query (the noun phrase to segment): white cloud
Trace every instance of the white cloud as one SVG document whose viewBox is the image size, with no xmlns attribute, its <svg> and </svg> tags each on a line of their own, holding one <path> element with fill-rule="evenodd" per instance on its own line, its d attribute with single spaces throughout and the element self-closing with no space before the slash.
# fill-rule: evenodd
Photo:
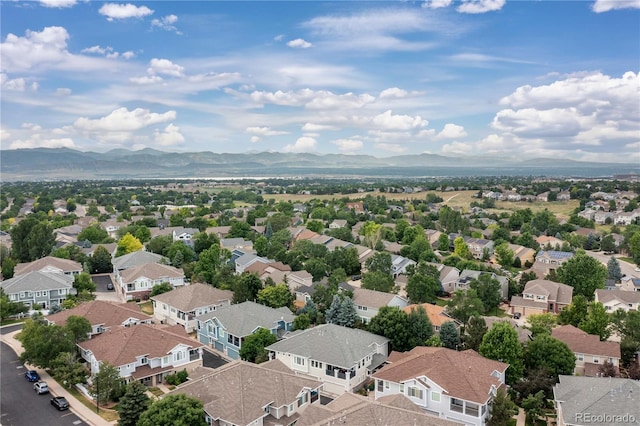
<svg viewBox="0 0 640 426">
<path fill-rule="evenodd" d="M 458 139 L 463 138 L 467 136 L 467 132 L 465 131 L 464 127 L 451 123 L 446 123 L 442 131 L 437 135 L 438 138 L 443 139 Z"/>
<path fill-rule="evenodd" d="M 248 133 L 256 135 L 265 136 L 272 136 L 288 134 L 290 133 L 285 131 L 280 131 L 274 130 L 269 127 L 247 127 L 245 131 Z"/>
<path fill-rule="evenodd" d="M 121 54 L 121 56 L 125 59 L 130 59 L 134 58 L 136 54 L 132 51 L 126 51 Z"/>
<path fill-rule="evenodd" d="M 250 142 L 252 143 L 256 143 L 260 141 L 261 139 L 261 138 L 257 136 L 253 136 L 250 138 Z"/>
<path fill-rule="evenodd" d="M 75 127 L 82 130 L 115 132 L 124 131 L 133 131 L 141 129 L 150 125 L 170 121 L 176 119 L 176 111 L 171 111 L 161 114 L 151 112 L 147 109 L 137 108 L 131 111 L 123 107 L 116 110 L 106 116 L 99 119 L 91 119 L 84 117 L 77 119 L 74 123 Z"/>
<path fill-rule="evenodd" d="M 10 79 L 6 73 L 2 72 L 0 75 L 0 86 L 3 89 L 13 91 L 24 91 L 26 86 L 26 80 L 23 78 Z"/>
<path fill-rule="evenodd" d="M 423 92 L 415 91 L 408 92 L 408 91 L 395 87 L 391 88 L 388 88 L 379 93 L 379 99 L 401 99 L 419 96 L 423 94 Z"/>
<path fill-rule="evenodd" d="M 495 56 L 483 54 L 473 53 L 464 53 L 460 54 L 457 54 L 450 56 L 450 59 L 457 61 L 469 63 L 478 63 L 483 64 L 495 62 L 501 62 L 519 64 L 535 64 L 535 62 L 524 60 L 502 57 Z"/>
<path fill-rule="evenodd" d="M 153 14 L 154 11 L 145 6 L 136 6 L 130 3 L 126 4 L 106 3 L 99 9 L 99 13 L 107 17 L 107 21 L 112 21 L 117 19 L 140 18 Z"/>
<path fill-rule="evenodd" d="M 505 4 L 507 0 L 462 0 L 462 4 L 458 6 L 456 10 L 461 13 L 475 14 L 479 14 L 494 11 L 500 10 Z"/>
<path fill-rule="evenodd" d="M 302 131 L 305 132 L 317 132 L 324 131 L 339 130 L 340 128 L 336 126 L 332 125 L 320 124 L 311 123 L 307 122 L 302 127 Z"/>
<path fill-rule="evenodd" d="M 2 127 L 0 127 L 0 141 L 8 140 L 11 136 L 11 134 L 9 131 Z"/>
<path fill-rule="evenodd" d="M 152 27 L 156 27 L 167 31 L 171 31 L 176 32 L 176 34 L 180 35 L 182 34 L 177 28 L 174 24 L 178 21 L 178 17 L 174 14 L 170 14 L 159 19 L 153 19 L 151 22 Z"/>
<path fill-rule="evenodd" d="M 425 8 L 435 9 L 447 7 L 451 5 L 452 1 L 453 0 L 426 0 L 422 3 L 422 7 Z"/>
<path fill-rule="evenodd" d="M 280 34 L 278 35 L 273 38 L 274 41 L 278 41 L 278 42 L 283 40 L 284 38 L 284 34 Z"/>
<path fill-rule="evenodd" d="M 181 145 L 185 142 L 185 138 L 180 132 L 180 128 L 174 124 L 170 124 L 161 132 L 155 129 L 153 137 L 155 144 L 163 147 L 176 146 Z"/>
<path fill-rule="evenodd" d="M 91 47 L 82 49 L 81 52 L 84 53 L 94 53 L 98 54 L 103 55 L 114 50 L 113 49 L 112 47 L 108 46 L 104 48 L 98 45 L 96 45 Z"/>
<path fill-rule="evenodd" d="M 251 101 L 258 104 L 272 104 L 286 106 L 304 106 L 310 109 L 329 109 L 352 108 L 360 108 L 375 101 L 374 97 L 368 94 L 357 95 L 350 92 L 343 94 L 335 94 L 329 91 L 316 91 L 307 88 L 296 91 L 280 91 L 272 92 L 254 91 L 249 96 Z"/>
<path fill-rule="evenodd" d="M 456 142 L 451 142 L 453 143 L 442 145 L 441 152 L 445 154 L 462 154 L 466 155 L 471 153 L 473 149 L 472 145 L 468 143 Z"/>
<path fill-rule="evenodd" d="M 184 67 L 174 63 L 167 59 L 163 59 L 153 58 L 150 62 L 147 71 L 150 75 L 155 75 L 160 74 L 172 76 L 176 77 L 180 77 L 184 76 Z"/>
<path fill-rule="evenodd" d="M 71 138 L 57 138 L 50 139 L 46 138 L 42 138 L 40 134 L 35 134 L 30 137 L 32 138 L 21 140 L 23 139 L 15 140 L 8 145 L 12 149 L 28 149 L 41 147 L 44 148 L 77 148 L 74 142 Z"/>
<path fill-rule="evenodd" d="M 379 129 L 390 130 L 411 130 L 425 127 L 428 125 L 428 121 L 423 119 L 419 116 L 414 117 L 406 115 L 394 115 L 391 110 L 388 110 L 383 113 L 377 115 L 369 119 L 370 123 Z"/>
<path fill-rule="evenodd" d="M 73 6 L 76 4 L 76 0 L 39 0 L 41 6 L 49 8 L 68 8 Z"/>
<path fill-rule="evenodd" d="M 362 140 L 358 139 L 350 138 L 344 139 L 338 139 L 331 142 L 337 146 L 340 152 L 347 153 L 353 153 L 363 148 L 363 144 Z"/>
<path fill-rule="evenodd" d="M 160 76 L 153 75 L 153 76 L 132 77 L 128 80 L 133 83 L 142 85 L 146 85 L 158 83 L 164 81 Z"/>
<path fill-rule="evenodd" d="M 312 47 L 312 43 L 308 42 L 301 38 L 298 38 L 287 42 L 287 46 L 288 46 L 292 48 L 297 48 L 306 49 Z"/>
<path fill-rule="evenodd" d="M 607 12 L 607 11 L 623 9 L 640 9 L 640 0 L 596 0 L 592 6 L 592 10 L 597 13 Z"/>
<path fill-rule="evenodd" d="M 283 152 L 299 153 L 304 152 L 314 152 L 316 149 L 317 141 L 311 137 L 303 136 L 296 140 L 295 144 L 288 144 L 283 148 Z"/>
</svg>

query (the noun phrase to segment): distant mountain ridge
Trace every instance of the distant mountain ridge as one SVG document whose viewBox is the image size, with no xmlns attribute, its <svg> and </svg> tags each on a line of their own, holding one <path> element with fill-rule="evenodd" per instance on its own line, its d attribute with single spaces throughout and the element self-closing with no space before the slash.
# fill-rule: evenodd
<svg viewBox="0 0 640 426">
<path fill-rule="evenodd" d="M 28 180 L 121 179 L 150 178 L 257 177 L 291 176 L 374 177 L 467 176 L 509 175 L 586 176 L 609 176 L 615 173 L 640 172 L 640 164 L 631 164 L 584 162 L 544 158 L 524 160 L 496 156 L 476 157 L 451 157 L 434 154 L 404 155 L 383 158 L 365 155 L 260 152 L 256 153 L 166 152 L 148 148 L 137 151 L 117 149 L 102 153 L 78 151 L 66 148 L 34 148 L 36 149 L 0 150 L 0 172 L 4 181 Z"/>
</svg>

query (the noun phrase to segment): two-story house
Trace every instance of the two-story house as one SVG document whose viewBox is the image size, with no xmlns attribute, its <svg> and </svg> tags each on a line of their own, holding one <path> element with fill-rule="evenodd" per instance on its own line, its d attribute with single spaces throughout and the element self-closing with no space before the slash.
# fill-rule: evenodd
<svg viewBox="0 0 640 426">
<path fill-rule="evenodd" d="M 488 359 L 471 350 L 460 352 L 442 347 L 417 347 L 406 353 L 393 352 L 389 357 L 388 364 L 372 375 L 376 379 L 375 392 L 375 400 L 390 395 L 402 394 L 429 413 L 445 419 L 457 421 L 466 425 L 485 425 L 489 415 L 491 401 L 497 390 L 505 385 L 505 373 L 509 365 L 505 363 Z"/>
<path fill-rule="evenodd" d="M 401 309 L 409 305 L 408 301 L 404 298 L 395 294 L 365 289 L 358 287 L 353 287 L 353 302 L 356 307 L 356 311 L 363 323 L 367 323 L 378 314 L 379 309 L 385 306 L 393 306 Z"/>
<path fill-rule="evenodd" d="M 172 235 L 173 243 L 178 241 L 182 242 L 187 245 L 192 246 L 193 244 L 193 239 L 194 235 L 200 231 L 195 228 L 181 228 L 173 230 Z"/>
<path fill-rule="evenodd" d="M 187 332 L 192 332 L 196 327 L 196 317 L 216 310 L 221 307 L 230 305 L 233 298 L 233 292 L 228 290 L 222 290 L 208 284 L 198 283 L 194 283 L 188 286 L 183 286 L 168 292 L 151 297 L 154 309 L 154 317 L 160 322 L 174 325 L 178 324 L 183 326 Z"/>
<path fill-rule="evenodd" d="M 490 240 L 479 238 L 469 238 L 465 240 L 465 241 L 472 255 L 476 259 L 481 259 L 484 257 L 490 258 L 493 254 L 494 244 L 492 240 Z"/>
<path fill-rule="evenodd" d="M 460 274 L 460 275 L 454 284 L 454 291 L 467 291 L 470 287 L 471 281 L 478 280 L 481 275 L 489 274 L 491 278 L 498 281 L 500 285 L 499 292 L 502 300 L 508 300 L 508 277 L 497 275 L 492 272 L 488 272 L 464 269 Z"/>
<path fill-rule="evenodd" d="M 208 345 L 234 359 L 238 359 L 240 349 L 245 338 L 261 328 L 269 330 L 273 334 L 280 337 L 287 331 L 292 330 L 295 317 L 288 308 L 284 307 L 276 309 L 261 305 L 251 301 L 247 301 L 242 303 L 228 306 L 224 306 L 206 314 L 196 317 L 197 324 L 198 340 L 203 344 Z"/>
<path fill-rule="evenodd" d="M 165 264 L 169 264 L 169 259 L 158 254 L 142 250 L 141 250 L 113 258 L 112 262 L 116 278 L 121 271 L 142 265 L 154 263 Z"/>
<path fill-rule="evenodd" d="M 101 300 L 94 300 L 82 303 L 70 309 L 67 309 L 47 316 L 46 319 L 50 324 L 56 324 L 61 326 L 65 326 L 68 318 L 71 316 L 80 316 L 86 318 L 92 326 L 91 337 L 95 335 L 100 334 L 110 329 L 119 327 L 139 324 L 144 323 L 148 324 L 152 323 L 152 317 L 142 312 L 139 306 L 134 303 L 118 303 Z"/>
<path fill-rule="evenodd" d="M 150 292 L 154 286 L 164 283 L 169 283 L 173 288 L 186 285 L 184 272 L 180 269 L 167 265 L 155 263 L 150 263 L 136 266 L 120 271 L 116 277 L 119 289 L 124 300 L 144 299 L 149 297 Z"/>
<path fill-rule="evenodd" d="M 53 257 L 54 256 L 47 256 L 31 262 L 17 264 L 14 269 L 14 277 L 26 274 L 27 273 L 37 271 L 42 272 L 64 274 L 74 276 L 80 274 L 83 270 L 82 265 L 78 262 L 72 260 Z"/>
<path fill-rule="evenodd" d="M 570 252 L 558 251 L 550 250 L 548 251 L 540 250 L 536 256 L 535 261 L 534 268 L 542 270 L 544 274 L 548 274 L 551 270 L 555 270 L 560 267 L 563 263 L 572 258 L 574 254 Z"/>
<path fill-rule="evenodd" d="M 12 302 L 21 302 L 30 308 L 35 305 L 39 306 L 44 309 L 49 309 L 52 305 L 56 305 L 60 306 L 68 296 L 76 294 L 76 290 L 73 288 L 74 276 L 60 273 L 33 271 L 19 275 L 7 280 L 0 282 L 0 287 L 7 295 Z"/>
<path fill-rule="evenodd" d="M 297 375 L 285 367 L 281 362 L 273 360 L 258 365 L 241 361 L 235 361 L 214 370 L 206 371 L 178 387 L 172 394 L 184 394 L 202 402 L 206 422 L 210 425 L 259 426 L 266 425 L 293 425 L 311 404 L 319 405 L 322 382 Z"/>
<path fill-rule="evenodd" d="M 573 287 L 563 284 L 547 280 L 538 279 L 527 282 L 525 285 L 522 296 L 512 296 L 510 304 L 511 314 L 519 313 L 525 317 L 532 314 L 553 313 L 558 313 L 565 307 L 571 304 L 573 291 Z"/>
<path fill-rule="evenodd" d="M 600 341 L 599 336 L 589 334 L 571 325 L 563 325 L 553 329 L 551 335 L 555 338 L 565 343 L 576 356 L 576 363 L 574 374 L 578 374 L 586 376 L 598 376 L 600 367 L 605 361 L 612 363 L 617 369 L 621 358 L 620 343 L 609 341 Z"/>
<path fill-rule="evenodd" d="M 596 289 L 595 296 L 595 301 L 603 304 L 605 308 L 608 312 L 614 312 L 620 308 L 626 312 L 633 310 L 640 310 L 640 292 L 634 292 L 615 289 L 610 290 L 600 289 Z"/>
<path fill-rule="evenodd" d="M 287 335 L 281 340 L 267 347 L 271 358 L 279 360 L 296 373 L 322 381 L 326 392 L 337 395 L 351 391 L 363 383 L 375 369 L 379 367 L 387 359 L 389 339 L 363 330 L 344 327 L 333 324 L 324 324 L 308 329 L 294 332 Z"/>
<path fill-rule="evenodd" d="M 113 328 L 90 339 L 77 344 L 81 357 L 87 361 L 92 375 L 98 374 L 102 364 L 106 362 L 118 369 L 120 375 L 127 383 L 136 379 L 146 385 L 153 386 L 164 381 L 165 376 L 184 370 L 190 371 L 197 367 L 202 365 L 202 344 L 190 338 L 186 333 L 178 334 L 173 331 L 164 330 L 145 324 Z"/>
</svg>

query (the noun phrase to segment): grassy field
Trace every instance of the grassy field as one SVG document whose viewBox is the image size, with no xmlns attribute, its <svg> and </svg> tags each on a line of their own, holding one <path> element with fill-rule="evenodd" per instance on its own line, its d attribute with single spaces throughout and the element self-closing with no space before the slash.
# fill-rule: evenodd
<svg viewBox="0 0 640 426">
<path fill-rule="evenodd" d="M 292 194 L 276 194 L 264 195 L 265 200 L 274 199 L 276 202 L 281 201 L 304 202 L 312 200 L 337 200 L 345 197 L 353 200 L 362 199 L 368 195 L 377 196 L 384 196 L 389 200 L 400 200 L 409 201 L 415 199 L 425 199 L 427 193 L 433 193 L 444 199 L 443 203 L 453 208 L 460 208 L 467 212 L 470 208 L 470 204 L 474 201 L 479 202 L 480 200 L 474 196 L 479 192 L 475 190 L 470 190 L 466 191 L 431 191 L 407 194 L 403 193 L 390 193 L 372 192 L 348 194 L 318 195 Z M 560 218 L 568 219 L 573 210 L 580 205 L 578 200 L 572 200 L 564 202 L 519 202 L 497 201 L 495 209 L 490 209 L 491 212 L 507 212 L 529 208 L 534 212 L 541 211 L 547 209 Z"/>
</svg>

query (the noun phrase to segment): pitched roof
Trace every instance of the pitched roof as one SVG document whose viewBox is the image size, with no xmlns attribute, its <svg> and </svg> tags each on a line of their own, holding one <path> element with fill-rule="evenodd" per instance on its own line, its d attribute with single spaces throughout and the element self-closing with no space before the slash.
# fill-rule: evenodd
<svg viewBox="0 0 640 426">
<path fill-rule="evenodd" d="M 65 325 L 68 318 L 73 315 L 85 317 L 92 326 L 101 325 L 105 327 L 113 327 L 123 325 L 124 322 L 132 318 L 142 321 L 152 320 L 152 317 L 140 311 L 140 307 L 135 303 L 119 303 L 97 300 L 82 303 L 76 307 L 52 314 L 46 317 L 49 321 L 61 326 Z"/>
<path fill-rule="evenodd" d="M 119 270 L 130 268 L 132 267 L 150 263 L 159 263 L 163 261 L 164 257 L 155 253 L 142 250 L 130 253 L 117 257 L 112 260 L 112 263 L 115 268 Z"/>
<path fill-rule="evenodd" d="M 461 423 L 436 417 L 426 413 L 402 395 L 379 398 L 378 400 L 372 401 L 360 395 L 348 393 L 344 393 L 326 405 L 314 404 L 307 406 L 295 426 L 323 426 L 335 424 L 362 425 L 402 425 L 425 426 L 455 426 Z"/>
<path fill-rule="evenodd" d="M 280 308 L 276 309 L 261 305 L 251 301 L 247 301 L 242 303 L 228 306 L 224 306 L 206 314 L 197 317 L 197 320 L 203 322 L 214 318 L 221 323 L 227 332 L 235 336 L 241 337 L 251 335 L 259 326 L 269 330 L 276 327 L 277 322 L 283 320 L 288 323 L 293 322 L 295 317 L 288 308 Z"/>
<path fill-rule="evenodd" d="M 267 350 L 293 354 L 306 357 L 342 368 L 350 368 L 367 356 L 375 352 L 373 344 L 385 345 L 390 339 L 362 330 L 348 328 L 333 324 L 323 324 L 312 328 L 291 334 L 280 341 L 268 346 Z"/>
<path fill-rule="evenodd" d="M 148 263 L 129 268 L 122 271 L 121 275 L 124 283 L 129 283 L 134 281 L 139 278 L 144 277 L 152 279 L 175 278 L 184 277 L 184 272 L 181 270 L 174 267 L 157 263 Z"/>
<path fill-rule="evenodd" d="M 59 258 L 51 256 L 47 256 L 31 262 L 17 264 L 14 269 L 14 276 L 17 276 L 25 274 L 29 272 L 37 271 L 50 272 L 73 272 L 82 271 L 83 269 L 82 265 L 78 262 L 72 260 Z"/>
<path fill-rule="evenodd" d="M 137 357 L 146 355 L 150 358 L 155 358 L 165 356 L 174 348 L 179 345 L 184 345 L 191 348 L 199 348 L 204 345 L 191 338 L 185 333 L 181 335 L 144 324 L 140 324 L 129 327 L 121 327 L 113 328 L 89 340 L 77 344 L 81 349 L 91 351 L 97 360 L 108 363 L 114 366 L 119 366 L 135 362 Z"/>
<path fill-rule="evenodd" d="M 517 322 L 511 318 L 506 317 L 486 316 L 482 316 L 489 330 L 498 322 L 506 322 L 513 328 L 517 331 L 519 341 L 523 343 L 529 342 L 532 338 L 532 334 L 530 330 L 524 328 L 519 326 Z"/>
<path fill-rule="evenodd" d="M 188 286 L 183 286 L 168 292 L 151 297 L 152 300 L 164 303 L 177 309 L 184 312 L 188 312 L 196 309 L 202 307 L 219 304 L 225 301 L 231 301 L 233 297 L 233 292 L 229 290 L 222 290 L 208 284 L 198 283 L 194 283 Z"/>
<path fill-rule="evenodd" d="M 628 304 L 635 304 L 640 303 L 640 292 L 632 291 L 627 291 L 616 289 L 612 290 L 596 289 L 596 300 L 603 304 L 612 301 L 619 301 Z"/>
<path fill-rule="evenodd" d="M 296 402 L 302 390 L 314 390 L 322 386 L 322 382 L 296 375 L 290 370 L 283 369 L 284 365 L 278 367 L 275 363 L 283 364 L 278 361 L 258 365 L 242 361 L 235 361 L 202 376 L 196 380 L 190 380 L 174 390 L 171 394 L 185 394 L 201 401 L 207 414 L 215 420 L 220 419 L 229 424 L 242 425 L 252 424 L 256 420 L 269 414 L 264 410 L 264 406 L 283 407 Z"/>
<path fill-rule="evenodd" d="M 625 416 L 637 419 L 630 424 L 636 423 L 640 416 L 640 405 L 639 401 L 640 389 L 640 382 L 629 379 L 574 376 L 559 375 L 559 384 L 554 385 L 553 391 L 555 401 L 561 408 L 561 413 L 564 423 L 577 425 L 586 424 L 597 426 L 608 426 L 614 423 L 613 416 Z M 589 422 L 576 421 L 579 413 L 583 415 L 586 413 L 605 414 L 612 418 L 607 419 L 603 416 L 593 416 Z M 599 422 L 597 417 L 601 417 Z"/>
<path fill-rule="evenodd" d="M 595 355 L 606 357 L 621 358 L 620 343 L 608 341 L 600 341 L 599 336 L 589 334 L 571 325 L 564 325 L 552 329 L 551 336 L 563 342 L 575 353 Z"/>
<path fill-rule="evenodd" d="M 25 291 L 36 291 L 62 289 L 71 289 L 74 281 L 74 277 L 66 274 L 45 272 L 33 271 L 11 278 L 0 283 L 0 287 L 8 294 L 18 293 Z"/>
<path fill-rule="evenodd" d="M 572 299 L 573 287 L 564 284 L 542 279 L 535 279 L 537 280 L 532 280 L 526 283 L 523 293 L 546 295 L 550 301 L 554 301 L 561 304 L 570 304 Z"/>
<path fill-rule="evenodd" d="M 495 371 L 503 372 L 510 366 L 505 363 L 488 359 L 483 357 L 473 350 L 467 350 L 462 352 L 440 347 L 417 347 L 410 351 L 403 353 L 393 352 L 389 359 L 390 363 L 374 374 L 373 377 L 398 383 L 413 379 L 420 376 L 425 376 L 443 388 L 449 396 L 462 399 L 480 404 L 486 403 L 489 398 L 492 385 L 498 388 L 502 386 L 502 382 L 491 374 Z"/>
<path fill-rule="evenodd" d="M 445 322 L 450 321 L 454 321 L 452 318 L 446 315 L 444 307 L 439 306 L 428 303 L 419 304 L 412 304 L 405 307 L 402 309 L 409 315 L 413 309 L 417 309 L 418 306 L 422 306 L 425 310 L 430 321 L 432 325 L 437 327 L 441 326 Z"/>
<path fill-rule="evenodd" d="M 353 290 L 353 300 L 356 305 L 369 307 L 376 308 L 380 308 L 386 306 L 396 297 L 400 297 L 395 294 L 360 288 L 361 287 L 355 287 Z"/>
</svg>

